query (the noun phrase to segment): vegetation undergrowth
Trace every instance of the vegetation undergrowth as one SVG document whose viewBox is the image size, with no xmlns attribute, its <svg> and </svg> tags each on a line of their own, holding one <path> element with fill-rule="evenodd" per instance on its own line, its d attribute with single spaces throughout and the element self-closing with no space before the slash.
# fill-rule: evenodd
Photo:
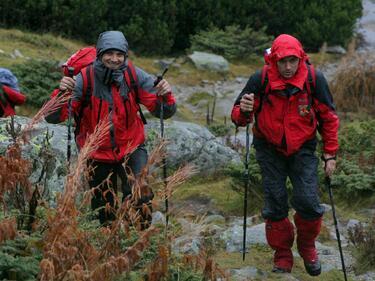
<svg viewBox="0 0 375 281">
<path fill-rule="evenodd" d="M 103 134 L 108 128 L 109 121 L 104 119 L 99 122 L 96 130 L 90 137 L 81 151 L 76 162 L 67 176 L 63 193 L 58 196 L 56 208 L 49 208 L 43 200 L 43 186 L 38 184 L 34 186 L 29 181 L 30 161 L 22 158 L 21 146 L 29 141 L 29 133 L 42 118 L 66 102 L 67 97 L 62 96 L 50 99 L 23 129 L 17 126 L 12 118 L 7 129 L 13 140 L 1 160 L 0 194 L 2 201 L 1 207 L 4 214 L 0 222 L 0 243 L 9 240 L 15 240 L 13 244 L 3 244 L 1 272 L 4 278 L 20 280 L 90 280 L 129 280 L 130 271 L 133 277 L 138 272 L 139 279 L 157 280 L 183 277 L 189 279 L 198 280 L 204 277 L 213 279 L 219 276 L 223 278 L 227 275 L 206 255 L 199 256 L 173 255 L 168 245 L 171 237 L 163 234 L 164 227 L 150 226 L 149 216 L 151 212 L 148 204 L 139 204 L 140 197 L 150 193 L 150 185 L 157 197 L 164 198 L 172 196 L 175 187 L 184 182 L 193 172 L 192 167 L 188 165 L 179 169 L 167 179 L 166 185 L 161 184 L 155 176 L 151 176 L 150 167 L 154 171 L 164 157 L 163 142 L 154 149 L 149 158 L 149 162 L 139 177 L 129 174 L 128 179 L 133 185 L 133 195 L 122 202 L 117 198 L 117 208 L 111 211 L 116 212 L 116 219 L 108 226 L 100 226 L 96 223 L 91 223 L 92 215 L 86 216 L 85 211 L 93 191 L 83 191 L 84 181 L 89 172 L 86 162 L 92 152 L 103 138 Z M 38 247 L 25 251 L 29 242 Z M 19 209 L 18 216 L 8 210 Z"/>
</svg>

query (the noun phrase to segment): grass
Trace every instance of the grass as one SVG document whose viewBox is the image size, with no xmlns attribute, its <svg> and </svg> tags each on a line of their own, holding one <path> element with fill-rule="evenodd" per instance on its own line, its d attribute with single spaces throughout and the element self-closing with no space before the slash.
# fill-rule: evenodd
<svg viewBox="0 0 375 281">
<path fill-rule="evenodd" d="M 231 179 L 228 177 L 220 176 L 216 175 L 211 178 L 203 177 L 195 177 L 179 187 L 173 196 L 173 200 L 182 201 L 191 199 L 198 200 L 198 198 L 202 200 L 207 199 L 212 203 L 213 207 L 217 211 L 225 216 L 230 215 L 242 216 L 243 208 L 243 195 L 235 191 L 231 187 Z M 259 212 L 262 203 L 252 199 L 256 197 L 249 196 L 250 200 L 249 204 L 250 210 L 254 210 L 255 212 Z"/>
<path fill-rule="evenodd" d="M 294 257 L 294 266 L 291 274 L 280 274 L 272 273 L 271 271 L 273 263 L 273 251 L 268 246 L 262 245 L 253 245 L 249 250 L 244 261 L 242 259 L 242 253 L 237 252 L 231 253 L 223 252 L 219 252 L 215 255 L 214 259 L 222 269 L 238 269 L 246 267 L 254 267 L 258 269 L 258 277 L 248 280 L 260 280 L 264 281 L 275 280 L 295 280 L 289 276 L 292 275 L 296 280 L 311 281 L 319 280 L 332 281 L 343 280 L 343 273 L 338 270 L 332 270 L 328 272 L 324 272 L 318 277 L 309 276 L 305 271 L 302 258 L 298 257 Z M 231 281 L 237 280 L 232 277 Z M 349 277 L 348 280 L 355 280 Z"/>
<path fill-rule="evenodd" d="M 26 58 L 43 59 L 48 59 L 60 61 L 61 60 L 65 60 L 77 50 L 84 46 L 81 42 L 65 39 L 59 36 L 56 36 L 52 34 L 41 34 L 25 32 L 15 29 L 0 29 L 0 49 L 4 51 L 4 53 L 0 54 L 0 63 L 2 67 L 8 67 L 15 64 L 24 63 L 29 59 Z M 19 50 L 24 57 L 14 59 L 9 55 L 14 52 L 15 49 Z"/>
</svg>

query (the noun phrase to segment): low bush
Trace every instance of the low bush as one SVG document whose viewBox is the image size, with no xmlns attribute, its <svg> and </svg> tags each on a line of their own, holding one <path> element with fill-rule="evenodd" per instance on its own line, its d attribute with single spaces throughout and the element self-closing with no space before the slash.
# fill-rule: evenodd
<svg viewBox="0 0 375 281">
<path fill-rule="evenodd" d="M 53 89 L 57 88 L 62 75 L 58 65 L 58 62 L 54 61 L 31 60 L 23 64 L 19 64 L 14 66 L 12 70 L 17 77 L 20 82 L 20 87 L 22 91 L 26 94 L 27 98 L 27 104 L 38 108 L 42 106 L 44 102 L 48 99 Z"/>
<path fill-rule="evenodd" d="M 208 127 L 209 131 L 217 137 L 222 137 L 227 136 L 233 131 L 233 127 L 228 125 L 223 124 L 219 124 L 215 123 L 208 125 Z"/>
<path fill-rule="evenodd" d="M 191 36 L 191 50 L 198 51 L 203 51 L 210 52 L 221 55 L 229 59 L 241 59 L 248 58 L 255 54 L 261 54 L 267 48 L 271 46 L 272 37 L 265 34 L 265 28 L 262 28 L 257 31 L 249 27 L 243 29 L 236 25 L 227 26 L 224 30 L 212 26 L 207 30 L 199 32 L 195 35 Z"/>
<path fill-rule="evenodd" d="M 339 187 L 338 191 L 345 197 L 351 197 L 375 191 L 375 120 L 368 120 L 370 121 L 352 122 L 344 125 L 340 130 L 339 135 L 340 151 L 337 169 L 333 178 L 333 184 Z"/>
</svg>

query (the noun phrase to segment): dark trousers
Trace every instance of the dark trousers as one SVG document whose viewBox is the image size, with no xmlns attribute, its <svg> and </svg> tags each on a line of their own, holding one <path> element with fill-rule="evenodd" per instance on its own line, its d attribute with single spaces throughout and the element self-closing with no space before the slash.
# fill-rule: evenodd
<svg viewBox="0 0 375 281">
<path fill-rule="evenodd" d="M 265 203 L 262 213 L 264 218 L 274 221 L 282 220 L 288 216 L 289 206 L 286 184 L 288 176 L 293 186 L 291 201 L 291 205 L 302 218 L 308 220 L 312 220 L 321 217 L 324 212 L 324 207 L 321 207 L 318 192 L 318 179 L 317 170 L 319 161 L 315 154 L 316 144 L 316 140 L 310 141 L 303 145 L 299 151 L 292 155 L 287 157 L 268 144 L 258 139 L 254 139 L 254 144 L 256 151 L 256 158 L 260 166 L 262 175 L 262 182 L 264 191 Z"/>
<path fill-rule="evenodd" d="M 101 208 L 98 212 L 98 217 L 101 224 L 115 219 L 114 212 L 114 194 L 117 193 L 117 178 L 119 177 L 121 181 L 121 187 L 123 195 L 123 201 L 126 196 L 131 195 L 131 187 L 128 181 L 127 175 L 122 162 L 114 163 L 107 163 L 93 160 L 89 162 L 93 169 L 89 183 L 90 188 L 95 188 L 91 203 L 92 210 Z M 135 176 L 139 175 L 146 164 L 148 159 L 147 151 L 144 145 L 141 145 L 130 155 L 125 167 L 130 170 Z M 103 208 L 108 203 L 112 210 L 107 211 Z"/>
</svg>

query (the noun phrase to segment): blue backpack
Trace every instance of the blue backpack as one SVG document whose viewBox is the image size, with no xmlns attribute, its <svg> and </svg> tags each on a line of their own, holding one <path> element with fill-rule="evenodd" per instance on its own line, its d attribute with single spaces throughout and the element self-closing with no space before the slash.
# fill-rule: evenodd
<svg viewBox="0 0 375 281">
<path fill-rule="evenodd" d="M 8 86 L 13 89 L 19 92 L 20 90 L 18 84 L 18 80 L 14 74 L 9 70 L 5 68 L 0 68 L 0 84 Z"/>
</svg>

